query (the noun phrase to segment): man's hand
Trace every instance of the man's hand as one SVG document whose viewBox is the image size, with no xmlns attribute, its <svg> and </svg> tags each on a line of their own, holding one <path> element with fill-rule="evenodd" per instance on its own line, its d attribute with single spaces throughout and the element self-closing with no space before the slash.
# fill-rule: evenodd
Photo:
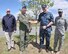
<svg viewBox="0 0 68 54">
<path fill-rule="evenodd" d="M 16 33 L 15 29 L 14 32 L 15 33 Z"/>
<path fill-rule="evenodd" d="M 33 23 L 36 24 L 38 22 L 36 21 L 30 21 L 32 20 L 28 21 L 33 24 Z"/>
<path fill-rule="evenodd" d="M 48 27 L 52 25 L 53 23 L 54 22 L 50 22 L 47 26 Z"/>
<path fill-rule="evenodd" d="M 48 27 L 44 26 L 41 28 L 45 29 Z"/>
</svg>

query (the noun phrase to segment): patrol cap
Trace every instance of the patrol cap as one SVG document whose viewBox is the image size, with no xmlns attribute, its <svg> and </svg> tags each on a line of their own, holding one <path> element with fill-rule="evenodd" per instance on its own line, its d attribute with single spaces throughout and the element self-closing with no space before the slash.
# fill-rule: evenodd
<svg viewBox="0 0 68 54">
<path fill-rule="evenodd" d="M 45 4 L 41 6 L 43 7 L 41 8 L 47 8 L 47 5 Z"/>
<path fill-rule="evenodd" d="M 62 13 L 64 11 L 62 9 L 58 9 L 58 12 Z"/>
<path fill-rule="evenodd" d="M 22 9 L 27 7 L 25 6 L 25 4 L 23 7 L 22 5 Z"/>
</svg>

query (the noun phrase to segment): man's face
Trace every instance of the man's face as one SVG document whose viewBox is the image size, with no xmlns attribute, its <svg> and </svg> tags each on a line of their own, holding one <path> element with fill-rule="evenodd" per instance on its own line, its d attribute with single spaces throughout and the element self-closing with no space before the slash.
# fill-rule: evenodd
<svg viewBox="0 0 68 54">
<path fill-rule="evenodd" d="M 48 10 L 47 6 L 46 8 L 42 8 L 43 12 L 46 12 Z"/>
<path fill-rule="evenodd" d="M 63 13 L 64 12 L 58 12 L 59 16 L 62 17 Z"/>
<path fill-rule="evenodd" d="M 22 8 L 22 13 L 25 14 L 27 10 L 25 9 L 27 8 Z"/>
<path fill-rule="evenodd" d="M 8 14 L 10 14 L 10 11 L 5 12 Z"/>
</svg>

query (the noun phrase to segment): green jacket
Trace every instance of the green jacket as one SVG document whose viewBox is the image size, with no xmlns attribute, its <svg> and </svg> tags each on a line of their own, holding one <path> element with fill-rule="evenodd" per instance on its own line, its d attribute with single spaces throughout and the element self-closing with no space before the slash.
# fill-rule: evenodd
<svg viewBox="0 0 68 54">
<path fill-rule="evenodd" d="M 23 16 L 23 14 L 19 14 L 18 18 L 19 22 L 19 29 L 25 31 L 29 31 L 31 29 L 31 25 L 30 25 L 29 21 L 31 18 L 28 14 L 24 14 Z"/>
</svg>

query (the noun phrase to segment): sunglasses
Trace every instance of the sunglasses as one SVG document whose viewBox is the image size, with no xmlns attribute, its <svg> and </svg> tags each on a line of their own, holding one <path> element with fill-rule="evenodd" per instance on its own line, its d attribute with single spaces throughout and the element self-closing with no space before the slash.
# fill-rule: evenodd
<svg viewBox="0 0 68 54">
<path fill-rule="evenodd" d="M 62 12 L 57 12 L 60 13 L 64 13 Z"/>
<path fill-rule="evenodd" d="M 11 11 L 6 11 L 9 12 Z"/>
</svg>

